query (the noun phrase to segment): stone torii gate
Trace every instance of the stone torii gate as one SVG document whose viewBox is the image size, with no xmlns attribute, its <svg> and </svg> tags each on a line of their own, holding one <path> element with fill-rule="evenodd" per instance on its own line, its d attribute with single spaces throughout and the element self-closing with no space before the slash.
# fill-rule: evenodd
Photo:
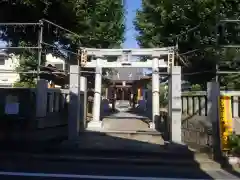
<svg viewBox="0 0 240 180">
<path fill-rule="evenodd" d="M 137 49 L 102 49 L 86 48 L 81 51 L 86 56 L 85 61 L 81 61 L 82 67 L 87 68 L 96 68 L 95 79 L 94 106 L 93 109 L 93 120 L 88 124 L 88 128 L 97 130 L 103 126 L 100 120 L 101 93 L 102 81 L 102 68 L 122 68 L 126 67 L 139 68 L 152 68 L 153 73 L 152 74 L 152 123 L 150 127 L 155 129 L 155 124 L 156 120 L 160 115 L 159 108 L 160 110 L 159 97 L 159 84 L 160 86 L 159 77 L 159 68 L 165 68 L 169 71 L 172 66 L 174 66 L 174 47 L 166 47 L 162 48 Z M 131 56 L 146 57 L 152 57 L 144 62 L 130 62 Z M 113 56 L 120 58 L 124 58 L 126 61 L 116 62 L 108 62 L 106 58 Z M 167 63 L 160 57 L 163 55 L 168 55 L 168 61 Z M 90 62 L 86 61 L 86 57 L 91 56 L 95 59 Z"/>
</svg>

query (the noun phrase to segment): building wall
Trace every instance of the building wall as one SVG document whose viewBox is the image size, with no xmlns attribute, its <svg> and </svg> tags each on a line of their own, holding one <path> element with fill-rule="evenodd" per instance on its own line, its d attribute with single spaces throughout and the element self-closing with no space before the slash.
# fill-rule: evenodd
<svg viewBox="0 0 240 180">
<path fill-rule="evenodd" d="M 1 53 L 0 56 L 0 87 L 11 87 L 15 81 L 19 80 L 19 75 L 15 70 L 18 65 L 19 61 L 19 56 L 17 56 L 13 54 L 9 54 L 9 55 Z"/>
<path fill-rule="evenodd" d="M 46 62 L 45 64 L 46 66 L 50 64 L 54 66 L 59 69 L 64 70 L 68 70 L 66 66 L 66 63 L 64 59 L 62 58 L 57 57 L 52 55 L 53 54 L 47 54 L 46 57 Z"/>
<path fill-rule="evenodd" d="M 13 54 L 9 54 L 9 55 L 3 52 L 0 52 L 0 87 L 12 87 L 12 86 L 15 82 L 19 80 L 20 76 L 19 75 L 16 71 L 16 68 L 19 64 L 19 60 L 20 60 L 19 56 Z M 51 65 L 61 68 L 63 70 L 65 70 L 66 66 L 65 60 L 61 58 L 56 57 L 51 54 L 47 54 L 46 57 L 46 65 L 52 64 Z"/>
</svg>

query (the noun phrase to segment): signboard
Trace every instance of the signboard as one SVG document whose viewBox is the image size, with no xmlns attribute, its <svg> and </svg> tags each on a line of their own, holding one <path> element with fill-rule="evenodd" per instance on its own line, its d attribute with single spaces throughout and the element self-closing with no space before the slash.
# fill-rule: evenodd
<svg viewBox="0 0 240 180">
<path fill-rule="evenodd" d="M 13 115 L 14 113 L 14 115 L 19 113 L 19 106 L 18 97 L 16 96 L 8 95 L 7 97 L 6 95 L 5 104 L 5 114 L 9 115 Z"/>
<path fill-rule="evenodd" d="M 225 96 L 225 95 L 219 97 L 219 119 L 220 117 L 219 123 L 220 133 L 221 147 L 223 151 L 229 150 L 228 143 L 228 139 L 231 134 L 232 134 L 233 130 L 233 125 L 232 112 L 231 101 L 231 97 L 229 96 Z"/>
</svg>

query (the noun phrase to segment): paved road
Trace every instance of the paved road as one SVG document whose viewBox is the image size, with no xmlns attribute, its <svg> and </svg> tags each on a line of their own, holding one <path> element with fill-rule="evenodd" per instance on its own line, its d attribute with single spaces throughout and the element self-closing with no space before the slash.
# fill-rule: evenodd
<svg viewBox="0 0 240 180">
<path fill-rule="evenodd" d="M 0 164 L 0 180 L 12 180 L 16 179 L 21 180 L 21 179 L 26 180 L 56 180 L 89 179 L 116 180 L 149 180 L 174 179 L 172 178 L 179 179 L 220 179 L 240 179 L 221 170 L 217 170 L 206 172 L 196 168 L 187 169 L 182 167 L 176 168 L 153 166 L 127 165 L 129 164 L 122 165 L 114 164 L 105 163 L 107 164 L 95 163 L 81 163 L 74 161 L 69 162 L 65 161 L 49 161 L 28 159 L 22 160 L 10 159 L 1 159 Z"/>
</svg>

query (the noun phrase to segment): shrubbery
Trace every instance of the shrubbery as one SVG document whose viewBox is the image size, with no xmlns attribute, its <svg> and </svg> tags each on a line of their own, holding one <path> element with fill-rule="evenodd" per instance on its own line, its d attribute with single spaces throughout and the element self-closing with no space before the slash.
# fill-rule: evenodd
<svg viewBox="0 0 240 180">
<path fill-rule="evenodd" d="M 230 152 L 231 154 L 240 155 L 240 136 L 235 134 L 233 134 L 229 136 L 229 141 L 228 141 L 230 149 Z"/>
<path fill-rule="evenodd" d="M 18 88 L 16 87 L 27 88 L 35 88 L 36 87 L 36 83 L 32 81 L 28 81 L 24 82 L 22 81 L 18 81 L 14 83 L 13 87 L 14 87 Z"/>
</svg>

